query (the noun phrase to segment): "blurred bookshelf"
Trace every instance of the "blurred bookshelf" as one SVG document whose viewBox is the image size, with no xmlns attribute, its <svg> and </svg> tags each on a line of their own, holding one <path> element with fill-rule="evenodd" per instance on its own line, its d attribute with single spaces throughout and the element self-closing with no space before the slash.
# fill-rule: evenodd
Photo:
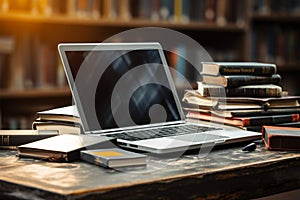
<svg viewBox="0 0 300 200">
<path fill-rule="evenodd" d="M 282 85 L 284 89 L 287 89 L 290 94 L 300 95 L 300 92 L 298 86 L 300 82 L 298 75 L 300 71 L 300 5 L 300 1 L 296 0 L 289 0 L 285 1 L 279 0 L 256 0 L 252 1 L 250 19 L 250 60 L 255 60 L 263 62 L 271 62 L 277 64 L 279 73 L 282 77 Z"/>
<path fill-rule="evenodd" d="M 38 111 L 71 104 L 72 100 L 71 96 L 57 50 L 58 43 L 65 42 L 100 42 L 115 34 L 132 28 L 143 27 L 162 27 L 177 30 L 191 37 L 197 41 L 205 48 L 215 61 L 256 61 L 273 62 L 278 64 L 279 72 L 290 81 L 284 86 L 297 95 L 296 85 L 300 80 L 290 78 L 290 74 L 296 74 L 300 71 L 299 64 L 299 24 L 300 14 L 298 1 L 289 0 L 285 1 L 265 0 L 130 0 L 0 0 L 0 122 L 0 128 L 5 129 L 31 128 L 31 124 L 34 114 Z M 283 40 L 275 34 L 267 35 L 266 30 L 284 32 L 284 39 L 288 34 L 293 35 L 288 40 L 295 40 L 295 45 L 284 54 L 282 58 L 264 52 L 279 52 L 274 45 L 268 44 L 271 39 L 288 49 L 291 41 L 281 44 L 279 40 Z M 276 6 L 277 1 L 284 9 Z M 285 2 L 292 1 L 291 5 Z M 289 9 L 293 8 L 293 13 Z"/>
</svg>

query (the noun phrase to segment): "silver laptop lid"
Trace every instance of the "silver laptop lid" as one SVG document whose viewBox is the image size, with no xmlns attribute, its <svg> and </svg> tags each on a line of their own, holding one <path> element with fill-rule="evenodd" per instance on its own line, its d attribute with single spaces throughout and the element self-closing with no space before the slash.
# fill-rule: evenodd
<svg viewBox="0 0 300 200">
<path fill-rule="evenodd" d="M 67 44 L 59 44 L 58 47 L 74 100 L 79 112 L 85 132 L 99 132 L 115 131 L 126 128 L 149 126 L 176 123 L 184 121 L 184 116 L 168 66 L 162 49 L 159 43 L 71 43 Z"/>
</svg>

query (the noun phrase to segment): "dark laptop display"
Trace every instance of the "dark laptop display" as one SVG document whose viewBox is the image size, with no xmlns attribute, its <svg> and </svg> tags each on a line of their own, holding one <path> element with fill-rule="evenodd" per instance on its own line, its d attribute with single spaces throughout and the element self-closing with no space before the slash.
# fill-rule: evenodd
<svg viewBox="0 0 300 200">
<path fill-rule="evenodd" d="M 72 74 L 75 79 L 75 83 L 80 99 L 88 99 L 82 105 L 84 111 L 89 110 L 89 106 L 94 105 L 97 117 L 97 121 L 90 118 L 94 116 L 90 113 L 85 113 L 90 131 L 102 129 L 108 129 L 126 127 L 137 125 L 142 125 L 175 121 L 181 120 L 180 114 L 177 107 L 174 96 L 170 87 L 158 50 L 137 50 L 127 51 L 123 50 L 105 51 L 67 51 L 66 55 L 70 65 Z M 78 73 L 84 73 L 79 69 L 84 66 L 88 65 L 88 74 L 86 74 L 84 82 L 78 77 Z M 89 85 L 96 85 L 95 94 L 89 92 Z M 100 73 L 97 69 L 103 69 Z M 92 108 L 91 112 L 95 112 Z"/>
</svg>

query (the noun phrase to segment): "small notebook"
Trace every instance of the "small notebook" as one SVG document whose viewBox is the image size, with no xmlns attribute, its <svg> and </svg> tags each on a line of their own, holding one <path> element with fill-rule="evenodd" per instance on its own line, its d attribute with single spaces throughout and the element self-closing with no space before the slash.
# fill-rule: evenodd
<svg viewBox="0 0 300 200">
<path fill-rule="evenodd" d="M 108 168 L 116 168 L 134 166 L 141 166 L 146 165 L 147 160 L 147 156 L 143 154 L 133 152 L 124 150 L 119 148 L 110 148 L 108 149 L 86 150 L 81 151 L 81 156 L 80 154 L 81 159 L 87 162 L 100 166 Z"/>
</svg>

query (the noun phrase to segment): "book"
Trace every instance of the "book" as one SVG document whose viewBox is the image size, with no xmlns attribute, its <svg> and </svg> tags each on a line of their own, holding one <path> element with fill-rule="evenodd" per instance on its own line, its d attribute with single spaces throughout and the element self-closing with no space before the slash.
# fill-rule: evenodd
<svg viewBox="0 0 300 200">
<path fill-rule="evenodd" d="M 81 122 L 77 109 L 75 105 L 71 105 L 73 106 L 68 106 L 37 112 L 35 121 L 32 122 L 32 129 L 35 130 L 56 130 L 61 134 L 80 134 L 82 129 L 81 128 Z"/>
<path fill-rule="evenodd" d="M 299 151 L 300 149 L 300 128 L 291 127 L 271 126 L 263 126 L 262 131 L 262 137 L 267 149 L 272 150 L 288 150 Z"/>
<path fill-rule="evenodd" d="M 274 126 L 283 127 L 295 127 L 300 128 L 300 121 L 295 122 L 281 123 L 279 123 Z M 247 126 L 249 127 L 245 127 L 245 130 L 258 132 L 262 132 L 262 130 L 263 126 Z"/>
<path fill-rule="evenodd" d="M 249 109 L 265 111 L 272 109 L 296 109 L 300 108 L 299 99 L 300 101 L 300 96 L 293 96 L 271 97 L 264 98 L 252 97 L 221 97 L 223 96 L 218 97 L 202 96 L 198 90 L 186 90 L 183 97 L 182 101 L 186 103 L 194 108 L 220 110 L 238 110 Z"/>
<path fill-rule="evenodd" d="M 269 84 L 279 85 L 281 80 L 281 76 L 278 74 L 274 74 L 270 76 L 263 76 L 243 75 L 231 75 L 219 76 L 215 76 L 203 75 L 202 78 L 202 82 L 205 84 L 219 85 L 224 87 L 228 87 L 229 88 L 242 86 L 249 85 Z"/>
<path fill-rule="evenodd" d="M 198 92 L 203 96 L 208 96 L 217 97 L 221 96 L 236 97 L 281 97 L 282 95 L 282 87 L 277 85 L 270 84 L 256 85 L 252 85 L 242 86 L 234 88 L 225 88 L 221 86 L 213 85 L 209 84 L 205 84 L 201 82 L 198 82 Z"/>
<path fill-rule="evenodd" d="M 201 73 L 203 74 L 210 75 L 218 76 L 216 75 L 269 75 L 276 74 L 277 70 L 277 68 L 275 64 L 268 63 L 248 62 L 202 62 L 202 69 Z"/>
<path fill-rule="evenodd" d="M 71 106 L 56 108 L 48 110 L 42 111 L 37 112 L 37 116 L 36 120 L 39 121 L 59 121 L 66 122 L 81 123 L 80 119 L 79 114 L 75 105 L 71 105 Z"/>
<path fill-rule="evenodd" d="M 80 152 L 80 156 L 81 160 L 100 166 L 108 168 L 117 168 L 124 167 L 137 166 L 146 165 L 147 160 L 147 156 L 143 154 L 132 152 L 118 148 L 111 148 L 107 149 L 85 150 Z"/>
<path fill-rule="evenodd" d="M 64 134 L 41 140 L 19 146 L 18 147 L 18 157 L 27 157 L 41 159 L 48 161 L 65 162 L 71 162 L 80 159 L 80 151 L 88 149 L 97 149 L 102 148 L 100 149 L 110 148 L 114 147 L 116 140 L 112 138 L 103 136 L 81 135 Z"/>
<path fill-rule="evenodd" d="M 80 134 L 81 132 L 81 125 L 77 123 L 71 123 L 55 121 L 34 121 L 32 124 L 32 129 L 35 130 L 43 131 L 44 130 L 54 130 L 58 131 L 59 134 Z"/>
<path fill-rule="evenodd" d="M 197 112 L 210 113 L 217 116 L 229 118 L 234 117 L 246 117 L 261 116 L 280 115 L 296 114 L 300 114 L 300 108 L 292 108 L 274 109 L 270 109 L 266 110 L 262 109 L 246 109 L 226 110 L 217 110 L 213 109 L 211 110 L 207 109 L 195 108 L 187 107 L 183 107 L 183 109 L 187 112 L 192 111 Z"/>
<path fill-rule="evenodd" d="M 279 123 L 295 122 L 299 121 L 299 114 L 278 115 L 261 116 L 243 117 L 232 117 L 230 118 L 217 116 L 210 113 L 197 112 L 193 111 L 189 111 L 186 116 L 188 118 L 196 119 L 215 122 L 233 126 L 240 127 L 254 126 L 265 125 L 273 125 Z"/>
<path fill-rule="evenodd" d="M 14 147 L 28 143 L 47 138 L 51 137 L 56 136 L 58 135 L 58 131 L 47 131 L 27 130 L 0 130 L 0 148 L 7 148 Z"/>
</svg>

